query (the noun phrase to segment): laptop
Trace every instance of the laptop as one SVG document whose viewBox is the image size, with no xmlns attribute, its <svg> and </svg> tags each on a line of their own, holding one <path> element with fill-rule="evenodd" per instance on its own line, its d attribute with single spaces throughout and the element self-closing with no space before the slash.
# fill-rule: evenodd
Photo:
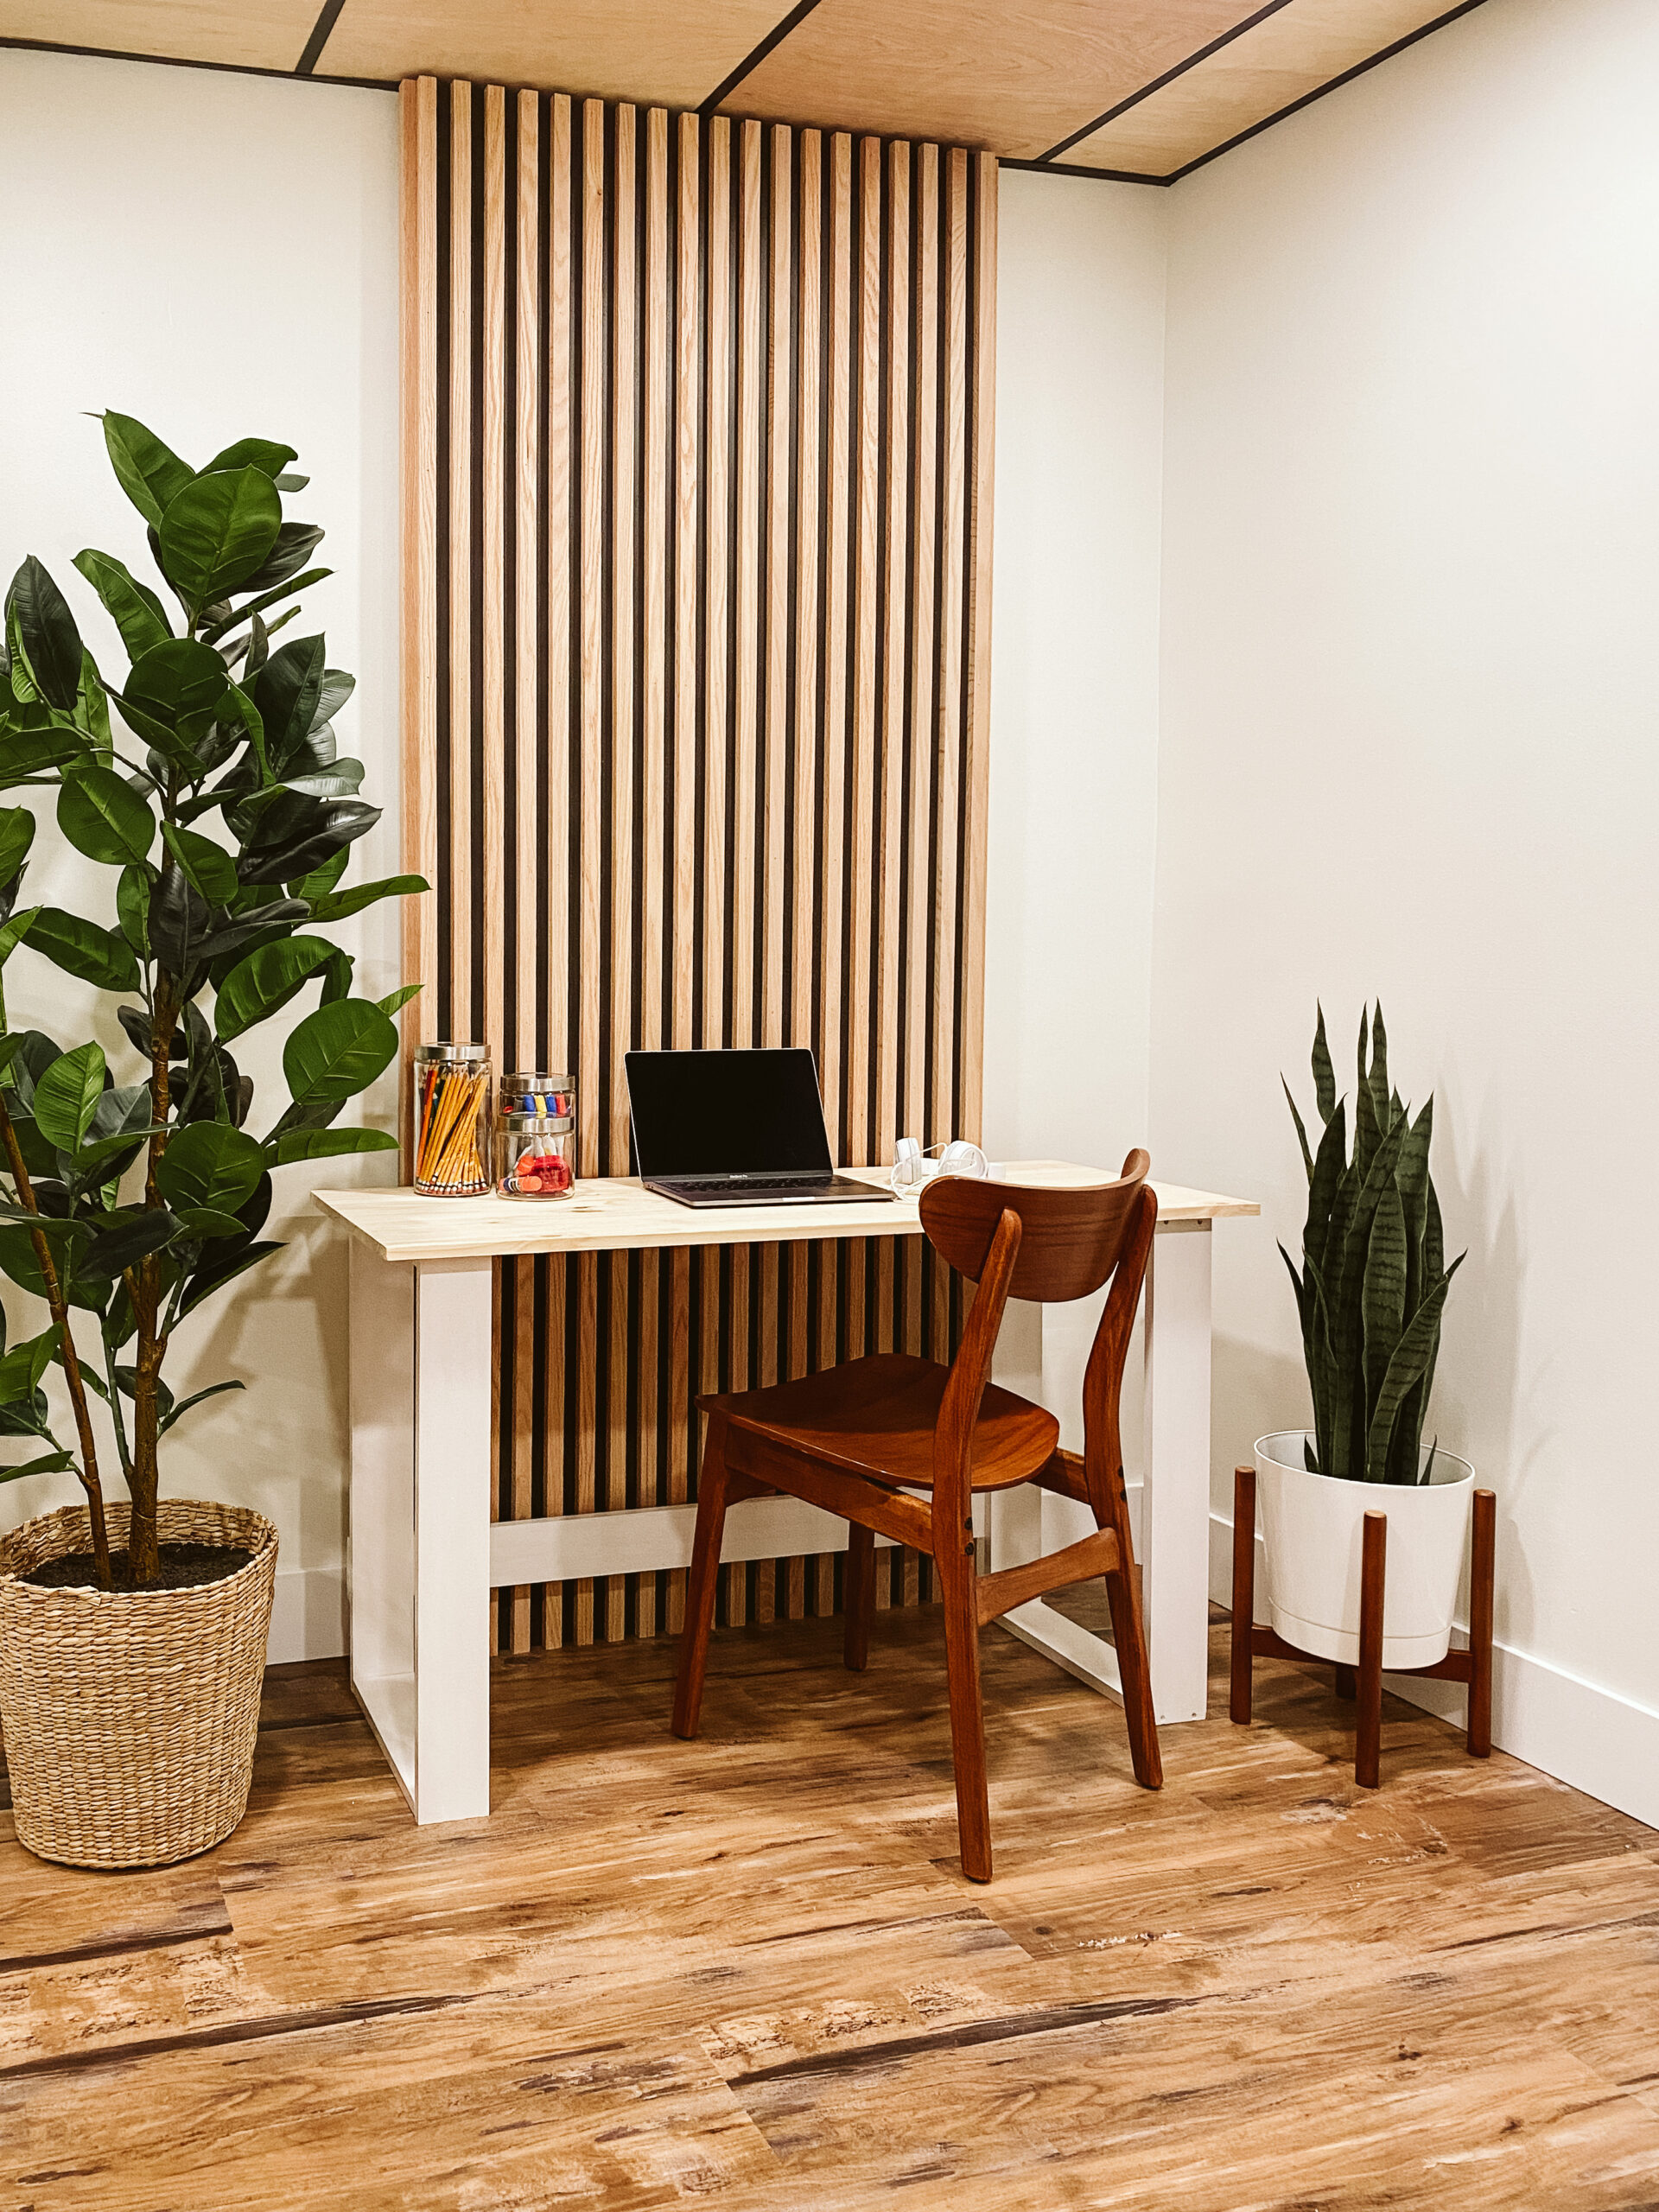
<svg viewBox="0 0 1659 2212">
<path fill-rule="evenodd" d="M 630 1052 L 625 1056 L 635 1160 L 645 1187 L 690 1207 L 856 1202 L 892 1198 L 890 1190 L 834 1173 L 814 1058 L 808 1048 L 756 1049 Z"/>
</svg>

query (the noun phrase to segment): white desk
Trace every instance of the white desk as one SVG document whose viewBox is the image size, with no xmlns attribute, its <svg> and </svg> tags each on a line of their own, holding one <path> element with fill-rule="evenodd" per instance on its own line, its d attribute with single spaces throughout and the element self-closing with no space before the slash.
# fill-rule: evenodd
<svg viewBox="0 0 1659 2212">
<path fill-rule="evenodd" d="M 691 1211 L 645 1191 L 632 1179 L 584 1181 L 564 1203 L 434 1199 L 386 1187 L 317 1193 L 318 1202 L 350 1230 L 351 1524 L 349 1567 L 352 1684 L 420 1823 L 480 1816 L 489 1812 L 488 1592 L 493 1587 L 684 1567 L 690 1564 L 696 1507 L 682 1505 L 493 1523 L 491 1520 L 492 1274 L 497 1257 L 920 1234 L 916 1201 Z M 1256 1214 L 1255 1203 L 1159 1184 L 1160 1220 L 1146 1290 L 1146 1426 L 1139 1534 L 1156 1712 L 1160 1724 L 1203 1717 L 1205 1701 L 1208 1586 L 1211 1225 L 1217 1217 Z M 729 1560 L 843 1550 L 846 1525 L 812 1505 L 781 1497 L 740 1503 L 728 1512 L 723 1556 Z M 1071 1541 L 1080 1506 L 1032 1490 L 995 1500 L 987 1531 L 994 1567 L 1015 1563 Z M 1119 1688 L 1112 1647 L 1035 1600 L 999 1624 L 1098 1688 Z M 1099 1308 L 1099 1298 L 1043 1310 L 1042 1395 L 1058 1414 L 1080 1404 L 1081 1371 Z M 1109 1180 L 1105 1172 L 1045 1160 L 1006 1165 L 1009 1181 L 1063 1187 Z M 868 1170 L 865 1179 L 885 1188 L 886 1170 Z"/>
</svg>

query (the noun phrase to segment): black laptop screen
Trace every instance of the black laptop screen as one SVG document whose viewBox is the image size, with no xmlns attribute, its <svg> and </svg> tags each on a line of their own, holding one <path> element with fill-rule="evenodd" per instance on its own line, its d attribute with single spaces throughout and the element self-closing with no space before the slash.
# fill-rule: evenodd
<svg viewBox="0 0 1659 2212">
<path fill-rule="evenodd" d="M 814 1059 L 810 1049 L 630 1052 L 626 1061 L 638 1172 L 644 1178 L 766 1173 L 829 1173 L 832 1169 Z"/>
</svg>

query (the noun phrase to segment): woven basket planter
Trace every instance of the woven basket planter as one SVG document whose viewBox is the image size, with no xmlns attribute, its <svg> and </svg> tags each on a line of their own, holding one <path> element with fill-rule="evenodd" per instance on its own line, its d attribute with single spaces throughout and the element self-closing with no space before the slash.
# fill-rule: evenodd
<svg viewBox="0 0 1659 2212">
<path fill-rule="evenodd" d="M 163 1500 L 158 1508 L 158 1539 L 245 1546 L 254 1557 L 232 1577 L 193 1589 L 139 1592 L 43 1589 L 16 1579 L 51 1558 L 90 1548 L 89 1512 L 81 1505 L 40 1516 L 0 1541 L 0 1706 L 18 1840 L 39 1858 L 76 1866 L 111 1869 L 172 1863 L 213 1847 L 242 1819 L 249 1790 L 277 1555 L 276 1529 L 251 1510 L 211 1503 Z M 111 1548 L 127 1543 L 129 1509 L 124 1502 L 106 1508 Z"/>
</svg>

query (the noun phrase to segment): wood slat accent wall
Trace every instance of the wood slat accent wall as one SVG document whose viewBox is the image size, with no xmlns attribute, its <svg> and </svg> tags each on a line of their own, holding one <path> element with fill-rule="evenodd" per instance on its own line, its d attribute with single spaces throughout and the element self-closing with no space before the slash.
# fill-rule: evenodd
<svg viewBox="0 0 1659 2212">
<path fill-rule="evenodd" d="M 887 1160 L 896 1134 L 979 1135 L 997 165 L 986 155 L 422 79 L 403 86 L 405 861 L 435 883 L 407 934 L 405 1046 L 436 1035 L 486 1038 L 495 1065 L 570 1069 L 577 1082 L 582 1174 L 628 1172 L 624 1052 L 635 1046 L 811 1045 L 842 1161 Z M 685 1501 L 695 1495 L 699 1390 L 748 1386 L 892 1345 L 949 1357 L 961 1297 L 916 1240 L 513 1262 L 499 1271 L 497 1513 L 509 1518 Z M 503 1591 L 493 1629 L 504 1649 L 677 1628 L 680 1576 Z M 827 1558 L 733 1566 L 721 1599 L 728 1624 L 833 1609 L 839 1562 Z M 890 1554 L 883 1602 L 925 1593 L 926 1562 Z"/>
</svg>

